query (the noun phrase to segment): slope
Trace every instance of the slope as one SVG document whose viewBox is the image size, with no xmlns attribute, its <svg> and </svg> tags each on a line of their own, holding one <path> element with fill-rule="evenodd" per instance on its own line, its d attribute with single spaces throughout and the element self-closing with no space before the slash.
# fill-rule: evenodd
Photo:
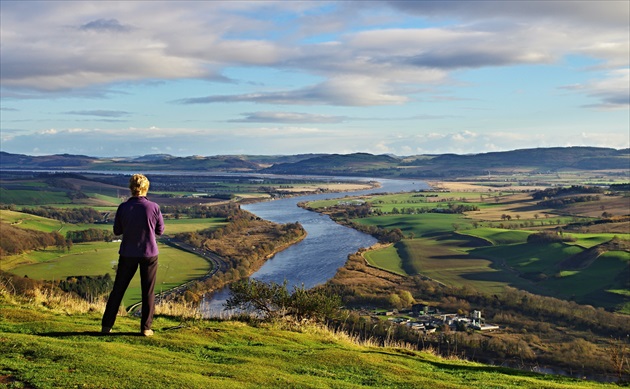
<svg viewBox="0 0 630 389">
<path fill-rule="evenodd" d="M 158 316 L 153 324 L 157 334 L 152 338 L 137 336 L 138 318 L 119 317 L 115 333 L 107 336 L 98 335 L 100 316 L 99 312 L 73 313 L 15 301 L 11 295 L 0 293 L 0 387 L 56 388 L 60 387 L 107 388 L 129 388 L 148 387 L 171 388 L 362 388 L 370 387 L 405 388 L 431 387 L 436 388 L 600 388 L 614 386 L 549 375 L 543 375 L 455 360 L 445 360 L 426 353 L 400 348 L 355 344 L 345 336 L 314 326 L 300 326 L 299 330 L 288 331 L 279 325 L 254 325 L 232 321 L 199 320 L 187 321 L 174 317 Z"/>
</svg>

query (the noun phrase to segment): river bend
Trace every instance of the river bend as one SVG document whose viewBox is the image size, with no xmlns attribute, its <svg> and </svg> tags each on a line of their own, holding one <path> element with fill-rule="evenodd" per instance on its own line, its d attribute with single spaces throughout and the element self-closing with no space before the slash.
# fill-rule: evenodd
<svg viewBox="0 0 630 389">
<path fill-rule="evenodd" d="M 287 280 L 289 288 L 304 285 L 307 289 L 323 283 L 331 278 L 346 261 L 348 256 L 363 247 L 371 247 L 377 240 L 369 235 L 338 224 L 325 215 L 303 209 L 297 206 L 297 202 L 328 199 L 372 193 L 384 193 L 405 192 L 430 188 L 425 182 L 416 181 L 377 179 L 381 184 L 380 188 L 344 193 L 330 193 L 295 197 L 244 205 L 242 208 L 264 219 L 281 224 L 299 222 L 307 232 L 306 238 L 269 259 L 251 278 L 266 282 L 282 283 Z M 229 292 L 225 289 L 215 293 L 211 299 L 204 302 L 201 308 L 205 315 L 212 316 L 220 315 Z"/>
</svg>

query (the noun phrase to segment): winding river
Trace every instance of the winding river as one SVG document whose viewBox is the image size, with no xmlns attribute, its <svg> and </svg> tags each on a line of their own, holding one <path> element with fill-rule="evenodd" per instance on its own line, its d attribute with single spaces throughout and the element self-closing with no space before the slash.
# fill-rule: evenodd
<svg viewBox="0 0 630 389">
<path fill-rule="evenodd" d="M 307 237 L 300 242 L 278 253 L 264 264 L 251 278 L 267 282 L 282 283 L 286 280 L 290 289 L 294 286 L 303 286 L 309 288 L 324 283 L 334 276 L 338 268 L 344 265 L 348 255 L 355 252 L 362 247 L 369 247 L 377 241 L 371 236 L 338 224 L 325 215 L 303 209 L 297 206 L 297 202 L 328 199 L 372 193 L 390 193 L 426 189 L 430 188 L 426 183 L 419 181 L 377 179 L 381 184 L 381 188 L 352 192 L 319 194 L 282 199 L 245 205 L 242 208 L 264 219 L 279 223 L 300 222 L 307 232 Z M 220 316 L 224 313 L 223 306 L 230 292 L 225 289 L 215 293 L 212 297 L 200 306 L 205 317 Z"/>
</svg>

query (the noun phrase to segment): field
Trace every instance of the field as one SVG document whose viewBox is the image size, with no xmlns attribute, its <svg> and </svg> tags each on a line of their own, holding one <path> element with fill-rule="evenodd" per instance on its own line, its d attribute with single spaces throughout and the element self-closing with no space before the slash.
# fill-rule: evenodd
<svg viewBox="0 0 630 389">
<path fill-rule="evenodd" d="M 61 221 L 21 212 L 4 209 L 0 209 L 0 221 L 9 224 L 22 228 L 45 232 L 50 232 L 57 231 L 63 235 L 69 231 L 78 231 L 92 228 L 108 230 L 112 230 L 112 223 L 65 223 Z M 189 218 L 171 219 L 167 218 L 164 220 L 166 228 L 165 233 L 170 234 L 175 234 L 185 232 L 190 232 L 204 229 L 221 227 L 226 224 L 225 218 Z"/>
<path fill-rule="evenodd" d="M 191 218 L 192 219 L 165 219 L 165 233 L 171 235 L 185 232 L 189 232 L 211 228 L 218 228 L 227 224 L 226 220 L 223 218 L 199 218 L 195 219 Z"/>
<path fill-rule="evenodd" d="M 373 225 L 385 228 L 400 228 L 406 236 L 412 233 L 416 236 L 439 236 L 454 230 L 453 224 L 457 224 L 460 228 L 472 228 L 471 222 L 460 215 L 429 213 L 424 214 L 404 215 L 388 215 L 362 218 L 354 220 L 355 222 L 366 225 Z"/>
<path fill-rule="evenodd" d="M 70 204 L 71 200 L 67 196 L 66 192 L 60 191 L 49 191 L 30 189 L 32 190 L 8 190 L 4 188 L 0 188 L 0 198 L 2 198 L 2 202 L 6 204 L 21 204 L 25 205 L 42 204 Z"/>
<path fill-rule="evenodd" d="M 407 275 L 421 275 L 451 286 L 466 286 L 486 293 L 499 294 L 506 285 L 538 294 L 554 296 L 630 313 L 629 286 L 630 251 L 624 250 L 595 254 L 587 267 L 580 269 L 564 269 L 564 262 L 583 253 L 616 237 L 629 241 L 630 233 L 626 223 L 609 223 L 603 228 L 597 225 L 563 233 L 572 240 L 563 243 L 543 244 L 527 244 L 529 235 L 545 230 L 556 231 L 570 223 L 595 221 L 596 208 L 601 213 L 603 208 L 616 215 L 627 215 L 628 196 L 602 196 L 598 202 L 576 203 L 559 210 L 537 205 L 529 192 L 520 192 L 510 188 L 500 188 L 469 183 L 440 183 L 439 190 L 433 191 L 365 196 L 355 199 L 331 200 L 311 202 L 308 206 L 324 212 L 342 207 L 367 203 L 377 215 L 351 219 L 355 223 L 389 229 L 399 228 L 406 237 L 395 245 L 366 252 L 364 256 L 370 265 L 398 274 Z M 476 209 L 460 213 L 445 213 L 444 209 L 454 205 L 474 206 Z M 602 232 L 604 228 L 615 232 Z"/>
<path fill-rule="evenodd" d="M 403 269 L 403 260 L 399 254 L 397 247 L 393 245 L 389 245 L 388 247 L 377 250 L 372 250 L 365 252 L 364 257 L 369 264 L 375 267 L 385 269 L 393 273 L 404 275 L 409 275 L 408 272 Z"/>
<path fill-rule="evenodd" d="M 111 243 L 102 242 L 75 244 L 69 252 L 62 252 L 52 249 L 44 251 L 39 251 L 20 256 L 20 262 L 30 262 L 15 266 L 10 270 L 15 274 L 35 279 L 48 280 L 57 280 L 64 279 L 69 276 L 90 276 L 103 275 L 109 273 L 113 278 L 118 259 L 118 253 L 119 243 Z M 163 244 L 159 244 L 159 264 L 156 285 L 156 293 L 170 289 L 176 286 L 204 275 L 210 270 L 210 264 L 200 256 L 173 248 Z M 123 301 L 124 306 L 129 306 L 141 300 L 139 272 L 131 282 Z"/>
</svg>

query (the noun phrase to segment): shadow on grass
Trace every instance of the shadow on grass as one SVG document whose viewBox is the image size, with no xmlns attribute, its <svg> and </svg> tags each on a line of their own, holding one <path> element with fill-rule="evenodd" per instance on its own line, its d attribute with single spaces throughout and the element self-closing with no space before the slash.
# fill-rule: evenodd
<svg viewBox="0 0 630 389">
<path fill-rule="evenodd" d="M 405 350 L 397 350 L 400 352 L 396 355 L 406 358 L 417 359 L 418 357 L 425 363 L 446 371 L 466 371 L 480 374 L 484 373 L 501 374 L 513 376 L 526 377 L 540 378 L 544 377 L 544 374 L 524 369 L 504 366 L 474 363 L 476 364 L 463 364 L 435 361 L 429 360 L 421 356 L 422 350 L 408 352 Z M 391 353 L 384 351 L 373 351 L 371 350 L 366 352 L 387 355 L 391 355 Z"/>
<path fill-rule="evenodd" d="M 105 337 L 132 336 L 144 336 L 139 332 L 120 332 L 102 333 L 99 331 L 75 331 L 73 332 L 52 332 L 38 333 L 37 335 L 41 336 L 52 337 L 65 337 L 84 336 Z"/>
</svg>

